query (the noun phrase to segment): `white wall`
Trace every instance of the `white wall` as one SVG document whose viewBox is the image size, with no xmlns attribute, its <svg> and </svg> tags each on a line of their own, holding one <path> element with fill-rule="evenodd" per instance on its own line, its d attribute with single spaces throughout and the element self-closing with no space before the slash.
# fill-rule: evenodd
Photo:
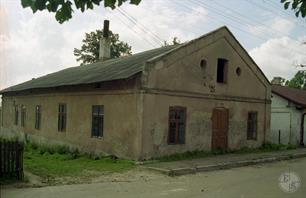
<svg viewBox="0 0 306 198">
<path fill-rule="evenodd" d="M 300 125 L 302 113 L 304 111 L 300 110 L 297 110 L 295 105 L 287 100 L 275 94 L 272 94 L 271 115 L 271 128 L 270 141 L 274 143 L 278 143 L 279 131 L 280 129 L 281 135 L 281 144 L 299 144 L 300 142 Z"/>
</svg>

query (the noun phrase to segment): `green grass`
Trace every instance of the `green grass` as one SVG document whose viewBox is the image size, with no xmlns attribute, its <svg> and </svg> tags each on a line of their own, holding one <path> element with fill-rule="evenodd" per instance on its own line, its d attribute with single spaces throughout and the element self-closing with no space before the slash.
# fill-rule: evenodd
<svg viewBox="0 0 306 198">
<path fill-rule="evenodd" d="M 40 176 L 44 178 L 70 176 L 79 176 L 88 175 L 88 172 L 94 172 L 94 174 L 103 174 L 108 173 L 121 172 L 126 171 L 131 169 L 135 166 L 132 162 L 127 160 L 113 159 L 110 157 L 95 157 L 88 155 L 82 155 L 77 152 L 70 152 L 62 147 L 55 147 L 51 148 L 45 147 L 39 147 L 35 145 L 27 145 L 25 150 L 24 157 L 24 169 L 36 175 Z"/>
<path fill-rule="evenodd" d="M 211 151 L 199 151 L 201 150 L 190 151 L 183 153 L 178 153 L 161 157 L 154 159 L 160 162 L 178 161 L 183 160 L 188 160 L 200 158 L 209 157 L 217 155 L 229 154 L 232 153 L 241 154 L 258 153 L 276 151 L 289 150 L 299 148 L 295 145 L 286 145 L 278 144 L 266 143 L 261 146 L 262 147 L 256 148 L 242 148 L 238 150 L 232 150 L 228 151 L 220 150 L 209 152 Z"/>
</svg>

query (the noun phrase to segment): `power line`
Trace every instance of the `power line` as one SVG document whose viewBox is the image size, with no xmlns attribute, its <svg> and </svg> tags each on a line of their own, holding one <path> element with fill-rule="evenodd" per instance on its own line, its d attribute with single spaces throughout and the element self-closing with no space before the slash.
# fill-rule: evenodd
<svg viewBox="0 0 306 198">
<path fill-rule="evenodd" d="M 268 8 L 262 5 L 257 3 L 256 1 L 256 4 L 253 0 L 252 2 L 250 1 L 245 1 L 248 3 L 252 5 L 252 6 L 254 5 L 259 8 L 263 10 L 267 11 L 273 14 L 275 14 L 279 16 L 280 16 L 280 14 L 276 12 L 275 11 Z M 306 27 L 306 25 L 302 23 L 301 23 L 298 21 L 297 21 L 299 24 L 305 27 Z M 288 16 L 292 17 L 292 16 L 288 14 Z"/>
<path fill-rule="evenodd" d="M 133 18 L 129 15 L 123 10 L 121 8 L 117 8 L 120 13 L 131 22 L 142 31 L 147 34 L 151 35 L 151 36 L 156 43 L 160 45 L 164 44 L 163 43 L 163 40 L 157 36 L 149 30 L 143 25 L 139 23 L 134 19 L 136 18 Z"/>
<path fill-rule="evenodd" d="M 226 9 L 227 10 L 229 10 L 239 16 L 241 16 L 241 20 L 242 19 L 247 23 L 251 22 L 251 23 L 255 25 L 259 25 L 266 28 L 265 30 L 270 32 L 271 34 L 273 30 L 274 34 L 275 33 L 279 34 L 283 34 L 289 37 L 294 40 L 296 39 L 287 34 L 281 31 L 275 30 L 269 27 L 265 24 L 258 20 L 256 20 L 253 18 L 249 17 L 246 15 L 244 15 L 228 7 L 224 6 L 216 1 L 213 3 L 217 4 L 220 7 L 222 7 Z M 265 33 L 267 32 L 262 32 Z M 281 36 L 283 35 L 279 35 Z M 249 20 L 246 20 L 247 19 Z"/>
<path fill-rule="evenodd" d="M 290 14 L 284 10 L 286 9 L 283 8 L 283 5 L 281 9 L 280 10 L 279 5 L 272 1 L 269 1 L 263 0 L 264 3 L 268 4 L 274 8 L 276 10 L 283 16 L 288 17 L 288 16 L 294 19 L 298 19 L 292 14 Z"/>
<path fill-rule="evenodd" d="M 188 2 L 192 2 L 198 5 L 199 6 L 203 7 L 207 9 L 210 8 L 210 11 L 222 16 L 237 23 L 239 23 L 243 25 L 250 25 L 248 24 L 243 23 L 240 21 L 236 21 L 238 20 L 232 19 L 234 18 L 228 15 L 224 15 L 222 12 L 218 11 L 215 11 L 217 10 L 213 8 L 209 6 L 208 6 L 202 2 L 198 0 L 192 0 Z M 264 38 L 260 36 L 256 35 L 253 34 L 253 37 L 256 37 L 263 41 L 269 40 L 267 39 L 269 38 Z M 236 29 L 240 30 L 240 31 L 245 33 L 249 35 L 249 32 L 246 32 L 246 31 L 242 29 L 237 27 L 236 25 L 236 27 L 231 24 L 231 26 L 235 28 Z M 303 54 L 295 49 L 291 48 L 291 50 L 296 51 L 294 52 L 304 55 L 306 54 Z M 220 20 L 216 18 L 216 19 L 220 21 Z M 289 47 L 287 46 L 286 46 L 287 48 Z M 194 9 L 193 7 L 192 9 Z"/>
<path fill-rule="evenodd" d="M 148 29 L 150 28 L 146 28 L 143 24 L 139 23 L 138 24 L 140 25 L 147 30 L 153 35 L 155 35 L 153 36 L 159 40 L 159 41 L 163 42 L 164 40 L 156 34 L 153 32 Z M 136 17 L 135 19 L 132 15 L 130 15 L 122 8 L 121 10 L 127 14 L 129 16 L 135 21 L 136 24 L 137 22 L 137 21 Z"/>
<path fill-rule="evenodd" d="M 154 44 L 149 40 L 145 37 L 142 37 L 141 34 L 140 34 L 137 32 L 132 28 L 129 28 L 131 27 L 127 25 L 120 17 L 115 15 L 114 13 L 112 16 L 116 17 L 123 25 L 127 27 L 127 29 L 134 33 L 136 36 L 136 38 L 140 38 L 141 39 L 147 43 L 151 46 L 155 48 L 158 47 Z"/>
<path fill-rule="evenodd" d="M 246 24 L 242 22 L 235 19 L 233 19 L 233 17 L 223 14 L 223 12 L 218 11 L 211 7 L 204 4 L 200 1 L 194 0 L 188 1 L 192 3 L 192 2 L 196 5 L 203 7 L 206 9 L 208 9 L 212 12 L 216 13 L 216 14 L 221 16 L 228 20 L 230 20 L 241 25 L 245 26 Z M 236 29 L 249 35 L 250 33 L 230 23 L 219 19 L 220 18 L 213 17 L 210 15 L 206 15 L 209 16 L 211 18 L 215 19 L 219 21 L 221 21 L 221 23 L 225 23 L 230 25 Z M 253 35 L 253 37 L 255 37 L 263 41 L 265 41 L 268 39 L 257 35 Z M 190 8 L 193 9 L 195 8 Z"/>
</svg>

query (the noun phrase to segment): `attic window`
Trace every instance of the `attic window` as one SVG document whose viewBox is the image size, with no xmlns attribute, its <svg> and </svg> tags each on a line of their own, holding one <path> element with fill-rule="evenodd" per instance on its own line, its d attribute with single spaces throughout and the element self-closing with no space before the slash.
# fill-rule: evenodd
<svg viewBox="0 0 306 198">
<path fill-rule="evenodd" d="M 227 71 L 228 64 L 228 60 L 220 58 L 218 58 L 217 67 L 217 83 L 226 83 Z"/>
</svg>

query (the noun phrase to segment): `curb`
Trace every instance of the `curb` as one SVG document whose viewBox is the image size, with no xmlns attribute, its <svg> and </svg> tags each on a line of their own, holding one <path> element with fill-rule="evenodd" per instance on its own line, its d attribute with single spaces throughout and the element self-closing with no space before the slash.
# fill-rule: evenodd
<svg viewBox="0 0 306 198">
<path fill-rule="evenodd" d="M 212 165 L 200 166 L 192 167 L 180 168 L 172 169 L 153 167 L 145 167 L 151 170 L 157 171 L 161 173 L 165 174 L 169 176 L 179 176 L 189 174 L 194 174 L 200 172 L 206 172 L 218 170 L 228 169 L 240 167 L 253 165 L 260 164 L 275 162 L 279 161 L 288 160 L 306 157 L 306 153 L 298 153 L 294 154 L 282 155 L 275 157 L 258 158 L 254 159 L 240 161 L 219 163 Z"/>
</svg>

